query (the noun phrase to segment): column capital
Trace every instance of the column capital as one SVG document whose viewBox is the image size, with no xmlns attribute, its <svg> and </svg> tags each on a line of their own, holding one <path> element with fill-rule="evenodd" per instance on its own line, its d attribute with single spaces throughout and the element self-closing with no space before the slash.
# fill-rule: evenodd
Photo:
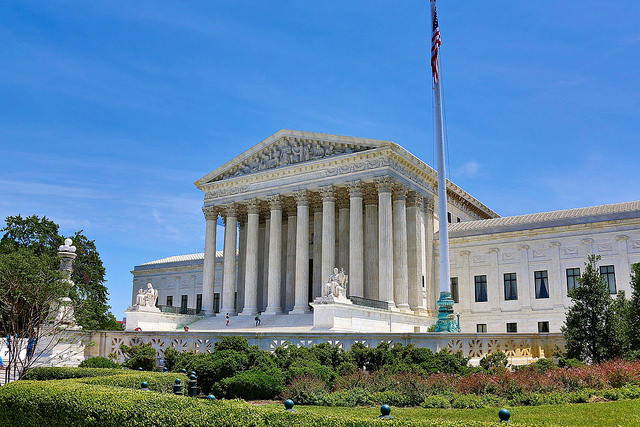
<svg viewBox="0 0 640 427">
<path fill-rule="evenodd" d="M 250 214 L 259 214 L 260 210 L 260 201 L 257 199 L 252 199 L 245 202 L 247 209 L 247 213 Z"/>
<path fill-rule="evenodd" d="M 460 252 L 460 255 L 463 256 L 468 256 L 472 253 L 468 250 L 464 250 Z"/>
<path fill-rule="evenodd" d="M 270 207 L 270 210 L 281 210 L 282 208 L 282 200 L 280 195 L 273 195 L 267 197 L 267 201 Z"/>
<path fill-rule="evenodd" d="M 425 197 L 423 198 L 424 202 L 424 206 L 425 212 L 433 214 L 434 213 L 435 201 L 433 197 Z"/>
<path fill-rule="evenodd" d="M 335 190 L 334 186 L 331 185 L 319 188 L 320 194 L 321 192 L 322 202 L 334 202 L 335 200 Z"/>
<path fill-rule="evenodd" d="M 219 215 L 219 207 L 215 206 L 206 206 L 208 207 L 203 207 L 202 210 L 206 220 L 217 220 L 217 219 Z"/>
<path fill-rule="evenodd" d="M 348 190 L 349 196 L 351 198 L 358 197 L 362 198 L 363 196 L 363 186 L 361 181 L 353 181 L 345 183 Z"/>
<path fill-rule="evenodd" d="M 236 217 L 237 215 L 237 210 L 235 204 L 236 203 L 229 203 L 221 206 L 222 211 L 222 215 L 225 217 Z"/>
<path fill-rule="evenodd" d="M 488 251 L 490 253 L 497 253 L 499 252 L 499 248 L 495 248 L 495 247 L 493 248 L 489 248 Z"/>
<path fill-rule="evenodd" d="M 615 238 L 616 241 L 624 241 L 628 240 L 629 237 L 626 235 L 617 235 Z"/>
<path fill-rule="evenodd" d="M 300 191 L 294 192 L 293 196 L 296 202 L 297 206 L 309 206 L 310 202 L 309 201 L 309 195 L 308 191 L 304 190 Z"/>
<path fill-rule="evenodd" d="M 549 243 L 549 247 L 559 247 L 561 246 L 561 242 L 557 241 L 553 241 Z"/>
<path fill-rule="evenodd" d="M 586 238 L 582 240 L 582 243 L 585 244 L 590 244 L 594 243 L 594 239 L 590 238 Z"/>
<path fill-rule="evenodd" d="M 392 191 L 394 183 L 396 182 L 393 178 L 389 177 L 383 177 L 375 180 L 374 181 L 376 185 L 379 194 L 380 193 L 389 193 Z"/>
<path fill-rule="evenodd" d="M 393 195 L 392 198 L 393 201 L 405 201 L 408 193 L 408 187 L 402 184 L 398 183 L 394 183 L 392 186 Z"/>
<path fill-rule="evenodd" d="M 375 185 L 371 185 L 363 186 L 362 192 L 363 196 L 363 201 L 365 205 L 370 205 L 379 203 L 378 202 L 378 195 L 376 186 Z"/>
<path fill-rule="evenodd" d="M 520 250 L 524 251 L 528 251 L 530 248 L 530 246 L 528 245 L 521 245 L 517 248 Z"/>
<path fill-rule="evenodd" d="M 407 195 L 407 206 L 410 207 L 416 207 L 420 210 L 424 210 L 424 201 L 423 197 L 419 196 L 415 191 L 409 191 Z"/>
</svg>

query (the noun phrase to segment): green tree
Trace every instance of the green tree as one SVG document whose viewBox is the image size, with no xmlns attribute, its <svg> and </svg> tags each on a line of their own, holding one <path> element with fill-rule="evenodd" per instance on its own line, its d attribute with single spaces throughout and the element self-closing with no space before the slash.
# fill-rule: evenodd
<svg viewBox="0 0 640 427">
<path fill-rule="evenodd" d="M 595 265 L 600 259 L 599 255 L 590 255 L 584 272 L 578 280 L 579 286 L 568 292 L 573 304 L 568 311 L 562 330 L 565 338 L 567 357 L 595 363 L 599 363 L 608 359 L 614 351 L 608 348 L 616 338 L 611 336 L 617 329 L 613 324 L 616 319 L 613 303 L 606 280 L 599 273 Z"/>
<path fill-rule="evenodd" d="M 632 292 L 629 304 L 627 333 L 628 333 L 630 349 L 635 352 L 640 352 L 640 263 L 632 264 L 631 279 L 631 288 Z"/>
<path fill-rule="evenodd" d="M 105 270 L 94 242 L 78 231 L 72 237 L 76 251 L 77 257 L 74 263 L 74 271 L 71 278 L 75 285 L 69 292 L 69 297 L 75 302 L 76 310 L 75 314 L 78 324 L 85 329 L 116 329 L 120 327 L 111 313 L 107 303 L 108 293 L 105 283 Z M 54 269 L 58 268 L 57 248 L 64 242 L 64 237 L 59 234 L 59 225 L 45 217 L 41 218 L 35 215 L 24 217 L 18 216 L 8 216 L 5 220 L 5 227 L 0 230 L 4 234 L 0 240 L 0 254 L 8 254 L 24 248 L 45 260 Z"/>
<path fill-rule="evenodd" d="M 59 331 L 56 316 L 58 298 L 68 295 L 70 284 L 63 279 L 62 273 L 53 266 L 49 257 L 39 255 L 29 247 L 20 247 L 8 253 L 0 253 L 0 328 L 2 336 L 6 341 L 8 356 L 4 363 L 7 368 L 4 379 L 18 378 L 45 352 L 55 345 Z"/>
</svg>

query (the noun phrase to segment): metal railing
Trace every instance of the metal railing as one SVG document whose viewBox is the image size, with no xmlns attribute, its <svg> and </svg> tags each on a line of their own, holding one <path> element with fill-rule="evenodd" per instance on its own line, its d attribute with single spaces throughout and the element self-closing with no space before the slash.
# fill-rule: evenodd
<svg viewBox="0 0 640 427">
<path fill-rule="evenodd" d="M 389 310 L 389 303 L 384 301 L 375 300 L 362 297 L 354 296 L 349 296 L 349 298 L 352 302 L 352 303 L 356 305 L 379 309 L 384 310 Z"/>
<path fill-rule="evenodd" d="M 187 308 L 172 306 L 163 305 L 159 305 L 161 312 L 194 316 L 195 315 L 201 315 L 201 310 L 193 308 Z"/>
</svg>

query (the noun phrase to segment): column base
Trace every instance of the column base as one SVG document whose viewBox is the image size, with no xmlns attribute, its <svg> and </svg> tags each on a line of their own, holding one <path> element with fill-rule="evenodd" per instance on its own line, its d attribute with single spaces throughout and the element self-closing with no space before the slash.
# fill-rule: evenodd
<svg viewBox="0 0 640 427">
<path fill-rule="evenodd" d="M 234 310 L 236 309 L 229 309 L 221 308 L 219 314 L 223 316 L 226 316 L 227 312 L 230 316 L 236 316 L 237 314 L 238 313 Z"/>
<path fill-rule="evenodd" d="M 206 310 L 202 309 L 199 314 L 199 315 L 207 317 L 215 317 L 216 313 L 212 310 L 214 309 Z"/>
<path fill-rule="evenodd" d="M 428 315 L 428 312 L 425 307 L 417 306 L 419 307 L 413 307 L 412 310 L 414 314 L 419 315 Z"/>
<path fill-rule="evenodd" d="M 307 314 L 311 313 L 311 311 L 308 305 L 306 306 L 294 306 L 293 310 L 288 313 L 290 314 Z"/>
<path fill-rule="evenodd" d="M 263 315 L 270 315 L 279 314 L 283 314 L 283 312 L 281 308 L 273 307 L 267 307 L 265 311 L 264 310 Z"/>
<path fill-rule="evenodd" d="M 412 312 L 409 305 L 407 304 L 399 304 L 398 303 L 397 308 L 400 312 L 406 313 L 410 313 Z"/>
<path fill-rule="evenodd" d="M 258 313 L 258 309 L 254 307 L 255 308 L 244 308 L 243 311 L 238 313 L 238 316 L 250 316 L 254 315 Z"/>
</svg>

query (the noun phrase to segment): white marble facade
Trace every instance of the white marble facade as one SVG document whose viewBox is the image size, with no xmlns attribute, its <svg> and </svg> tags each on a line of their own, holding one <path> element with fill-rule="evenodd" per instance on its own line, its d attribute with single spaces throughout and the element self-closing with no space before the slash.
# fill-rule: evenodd
<svg viewBox="0 0 640 427">
<path fill-rule="evenodd" d="M 242 315 L 300 313 L 309 312 L 309 303 L 322 294 L 322 287 L 335 266 L 349 274 L 348 294 L 384 302 L 397 312 L 436 316 L 437 284 L 437 175 L 433 169 L 393 142 L 286 130 L 281 130 L 194 183 L 204 193 L 205 253 L 167 258 L 135 267 L 132 297 L 149 281 L 159 292 L 159 304 L 165 305 L 167 296 L 172 296 L 174 306 L 180 307 L 182 295 L 188 295 L 188 307 L 195 308 L 200 293 L 203 313 L 209 316 L 218 311 Z M 597 253 L 604 257 L 600 265 L 614 266 L 617 289 L 628 290 L 630 264 L 640 261 L 640 206 L 637 202 L 593 208 L 502 218 L 456 185 L 448 181 L 451 246 L 451 276 L 457 278 L 457 302 L 453 309 L 459 313 L 463 332 L 474 333 L 485 324 L 487 332 L 506 333 L 507 323 L 516 323 L 517 332 L 538 332 L 539 322 L 547 322 L 551 332 L 559 332 L 569 300 L 566 294 L 566 268 L 583 268 L 588 253 Z M 475 276 L 485 276 L 487 301 L 475 302 Z M 536 272 L 546 271 L 547 298 L 536 298 Z M 518 299 L 505 299 L 504 274 L 514 280 Z M 216 224 L 224 223 L 223 248 L 216 248 Z"/>
<path fill-rule="evenodd" d="M 349 295 L 384 301 L 390 306 L 406 313 L 435 313 L 435 300 L 428 266 L 432 264 L 432 243 L 437 180 L 434 170 L 393 142 L 294 131 L 282 130 L 197 181 L 195 185 L 205 193 L 203 210 L 207 222 L 203 279 L 203 308 L 207 314 L 211 313 L 215 286 L 212 271 L 218 216 L 225 222 L 221 311 L 250 316 L 261 310 L 266 314 L 300 313 L 309 312 L 309 303 L 321 294 L 321 288 L 336 267 L 349 273 Z M 450 205 L 466 220 L 498 217 L 489 208 L 453 184 L 449 183 Z M 236 247 L 238 251 L 238 270 L 234 268 Z M 234 296 L 237 291 L 237 302 L 234 306 Z"/>
</svg>

